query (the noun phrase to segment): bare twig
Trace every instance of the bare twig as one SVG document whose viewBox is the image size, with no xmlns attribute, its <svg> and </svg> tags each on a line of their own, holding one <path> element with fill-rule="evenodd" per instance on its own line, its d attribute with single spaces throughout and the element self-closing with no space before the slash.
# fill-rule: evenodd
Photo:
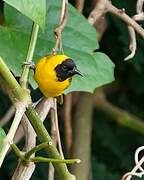
<svg viewBox="0 0 144 180">
<path fill-rule="evenodd" d="M 135 164 L 137 165 L 139 162 L 139 153 L 144 150 L 144 146 L 142 146 L 138 148 L 135 153 Z M 144 170 L 140 165 L 139 170 L 144 171 Z"/>
<path fill-rule="evenodd" d="M 144 162 L 144 155 L 139 161 L 138 158 L 139 154 L 143 149 L 144 151 L 144 146 L 142 146 L 138 148 L 135 153 L 135 160 L 136 164 L 134 168 L 133 168 L 131 172 L 126 173 L 122 178 L 122 180 L 129 180 L 134 176 L 142 177 L 144 174 L 144 168 L 143 170 L 142 165 Z M 141 172 L 136 172 L 139 170 Z"/>
<path fill-rule="evenodd" d="M 22 125 L 24 126 L 23 128 L 25 131 L 26 141 L 24 149 L 24 151 L 28 151 L 35 146 L 36 142 L 36 134 L 31 126 L 28 121 L 26 115 L 25 117 L 24 115 L 22 120 L 24 124 Z M 12 180 L 17 180 L 18 178 L 22 180 L 26 180 L 30 179 L 33 172 L 35 168 L 35 164 L 31 162 L 28 167 L 24 165 L 23 164 L 20 160 L 19 162 L 16 169 L 14 174 L 13 175 Z M 50 109 L 52 103 L 51 99 L 52 98 L 48 99 L 45 98 L 41 100 L 41 103 L 40 101 L 38 105 L 37 103 L 36 109 L 42 121 L 45 119 Z M 23 134 L 24 136 L 24 133 Z M 33 156 L 34 158 L 34 155 Z"/>
<path fill-rule="evenodd" d="M 144 172 L 136 173 L 129 172 L 125 174 L 122 178 L 122 180 L 126 180 L 130 179 L 134 176 L 140 177 L 141 178 L 144 174 Z"/>
<path fill-rule="evenodd" d="M 143 8 L 144 0 L 137 0 L 136 10 L 137 14 L 141 14 L 139 13 L 143 12 Z"/>
<path fill-rule="evenodd" d="M 137 14 L 133 16 L 133 18 L 134 20 L 139 21 L 144 20 L 144 15 L 143 8 L 144 0 L 137 0 L 136 10 Z"/>
<path fill-rule="evenodd" d="M 57 145 L 57 130 L 55 122 L 55 114 L 53 113 L 55 113 L 53 109 L 51 109 L 51 137 L 53 141 L 54 144 Z M 49 166 L 48 175 L 48 180 L 53 180 L 54 178 L 54 168 L 52 164 L 50 162 Z"/>
<path fill-rule="evenodd" d="M 61 42 L 61 35 L 63 28 L 64 28 L 67 21 L 68 13 L 68 0 L 63 0 L 62 3 L 61 17 L 60 20 L 59 24 L 56 28 L 54 32 L 56 40 L 55 46 L 52 51 L 53 54 L 55 55 L 59 46 L 60 46 Z"/>
<path fill-rule="evenodd" d="M 18 103 L 14 106 L 16 106 L 16 111 L 14 119 L 7 135 L 5 139 L 4 138 L 4 143 L 3 148 L 0 154 L 0 166 L 1 166 L 5 157 L 5 156 L 7 153 L 10 147 L 10 145 L 13 141 L 14 136 L 18 127 L 22 117 L 25 111 L 25 105 L 21 103 Z"/>
<path fill-rule="evenodd" d="M 96 4 L 95 8 L 93 9 L 88 18 L 88 20 L 90 23 L 90 24 L 94 25 L 100 18 L 104 16 L 106 12 L 106 8 L 107 0 L 99 0 Z"/>
<path fill-rule="evenodd" d="M 125 22 L 127 24 L 133 27 L 135 31 L 139 34 L 144 38 L 144 29 L 136 22 L 130 17 L 127 15 L 123 9 L 119 9 L 112 5 L 110 1 L 107 0 L 106 6 L 107 12 L 109 12 L 115 15 Z"/>
<path fill-rule="evenodd" d="M 130 43 L 129 48 L 131 52 L 124 60 L 126 61 L 134 57 L 136 50 L 136 37 L 134 28 L 132 26 L 128 26 L 129 33 L 130 37 Z"/>
<path fill-rule="evenodd" d="M 71 154 L 72 140 L 72 113 L 71 115 L 72 107 L 72 94 L 68 94 L 65 96 L 64 109 L 64 130 L 65 136 L 66 146 L 67 154 L 69 155 Z"/>
<path fill-rule="evenodd" d="M 144 29 L 133 19 L 126 14 L 124 9 L 119 9 L 112 5 L 110 1 L 108 0 L 107 0 L 106 7 L 107 12 L 109 12 L 115 15 L 121 19 L 126 23 L 128 24 L 128 28 L 130 36 L 130 44 L 129 48 L 131 52 L 131 54 L 127 57 L 124 59 L 127 60 L 133 58 L 135 54 L 136 48 L 136 43 L 135 30 L 138 33 L 144 38 Z M 142 9 L 143 8 L 138 5 L 137 10 L 137 12 L 140 12 Z M 141 5 L 143 4 L 141 0 Z"/>
<path fill-rule="evenodd" d="M 63 160 L 64 158 L 64 157 L 62 149 L 61 141 L 59 129 L 58 120 L 57 105 L 56 99 L 54 97 L 53 99 L 53 104 L 52 108 L 53 114 L 52 112 L 53 118 L 52 116 L 53 120 L 53 121 L 55 124 L 57 136 L 58 144 L 59 151 L 62 158 Z"/>
<path fill-rule="evenodd" d="M 15 111 L 15 107 L 13 106 L 11 106 L 6 113 L 0 120 L 0 127 L 4 126 L 8 121 L 9 123 L 9 121 L 12 117 L 13 116 Z"/>
<path fill-rule="evenodd" d="M 75 5 L 77 10 L 81 13 L 83 12 L 84 4 L 85 0 L 76 0 L 76 5 Z"/>
</svg>

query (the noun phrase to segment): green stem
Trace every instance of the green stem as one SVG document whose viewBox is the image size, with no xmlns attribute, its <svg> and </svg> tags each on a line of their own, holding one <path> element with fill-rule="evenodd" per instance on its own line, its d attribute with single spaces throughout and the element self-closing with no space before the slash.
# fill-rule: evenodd
<svg viewBox="0 0 144 180">
<path fill-rule="evenodd" d="M 45 127 L 35 111 L 32 106 L 29 106 L 26 111 L 26 114 L 37 135 L 39 140 L 42 142 L 47 142 L 50 144 L 45 149 L 48 154 L 48 157 L 56 159 L 61 159 L 61 157 L 56 147 L 53 143 L 51 138 L 48 133 Z M 73 180 L 74 178 L 74 176 L 68 172 L 67 167 L 65 163 L 53 163 L 54 166 L 56 170 L 57 174 L 59 178 L 59 180 Z"/>
<path fill-rule="evenodd" d="M 18 157 L 21 159 L 24 159 L 24 153 L 22 153 L 19 149 L 16 144 L 11 144 L 11 147 L 17 156 Z"/>
<path fill-rule="evenodd" d="M 46 142 L 44 143 L 42 143 L 36 146 L 29 151 L 25 154 L 25 158 L 28 159 L 32 156 L 31 155 L 42 149 L 46 148 L 48 145 L 48 143 Z"/>
<path fill-rule="evenodd" d="M 63 163 L 70 164 L 79 163 L 81 162 L 80 159 L 57 159 L 47 158 L 39 156 L 27 159 L 29 158 L 26 157 L 26 153 L 24 156 L 24 153 L 20 151 L 18 147 L 16 146 L 18 145 L 12 144 L 11 146 L 16 155 L 22 160 L 30 162 L 38 163 L 40 162 L 44 162 L 49 163 L 47 162 L 56 163 Z M 40 151 L 40 145 L 42 149 L 43 146 L 43 148 L 47 146 L 46 145 L 48 146 L 48 143 L 43 143 L 37 146 L 37 150 L 39 149 Z"/>
<path fill-rule="evenodd" d="M 27 95 L 28 95 L 27 91 L 26 91 L 23 89 L 21 87 L 18 82 L 17 82 L 15 78 L 12 74 L 2 58 L 0 56 L 0 74 L 4 80 L 5 82 L 6 80 L 6 84 L 8 87 L 9 92 L 13 94 L 14 97 L 18 100 L 24 100 Z"/>
<path fill-rule="evenodd" d="M 39 27 L 36 23 L 33 23 L 32 31 L 31 36 L 30 42 L 29 44 L 29 48 L 27 54 L 26 60 L 25 62 L 29 64 L 32 62 L 33 57 L 36 44 L 38 35 Z M 25 64 L 23 72 L 20 79 L 20 83 L 22 87 L 26 89 L 27 87 L 28 82 L 28 78 L 30 66 L 26 65 Z"/>
<path fill-rule="evenodd" d="M 61 159 L 54 159 L 48 158 L 37 156 L 38 157 L 30 158 L 30 161 L 37 163 L 38 162 L 44 162 L 59 163 L 64 163 L 69 164 L 80 163 L 80 160 L 78 159 L 65 159 L 67 160 Z"/>
</svg>

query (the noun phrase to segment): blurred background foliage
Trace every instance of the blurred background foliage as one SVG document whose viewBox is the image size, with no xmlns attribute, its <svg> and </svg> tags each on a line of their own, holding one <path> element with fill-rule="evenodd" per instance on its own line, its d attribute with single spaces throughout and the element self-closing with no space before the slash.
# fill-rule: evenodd
<svg viewBox="0 0 144 180">
<path fill-rule="evenodd" d="M 143 105 L 144 93 L 144 40 L 137 34 L 137 47 L 136 54 L 134 58 L 124 63 L 124 59 L 129 53 L 129 37 L 126 25 L 117 18 L 110 14 L 106 15 L 106 29 L 100 43 L 100 50 L 108 55 L 112 59 L 116 66 L 115 72 L 115 76 L 116 80 L 113 84 L 109 85 L 110 89 L 106 95 L 109 102 L 110 102 L 115 106 L 125 110 L 135 115 L 141 119 L 144 119 L 144 107 Z M 122 175 L 128 171 L 130 171 L 134 165 L 134 158 L 133 160 L 135 149 L 144 144 L 144 137 L 140 133 L 128 128 L 121 126 L 109 116 L 105 113 L 101 111 L 96 108 L 94 108 L 92 123 L 93 123 L 92 128 L 91 156 L 92 168 L 92 180 L 116 180 L 121 179 Z M 12 175 L 16 165 L 16 158 L 14 154 L 10 153 L 8 157 L 6 158 L 5 163 L 1 171 L 2 175 L 0 173 L 1 179 L 10 179 L 11 174 Z M 112 0 L 113 4 L 119 8 L 125 8 L 127 14 L 131 16 L 135 14 L 136 0 Z M 36 169 L 35 173 L 31 179 L 34 180 L 47 179 L 47 165 L 43 164 L 39 164 Z M 8 98 L 0 91 L 0 117 L 2 117 L 6 111 L 10 106 L 10 102 Z M 84 15 L 87 17 L 90 12 L 93 8 L 92 1 L 85 0 Z M 2 11 L 3 5 L 0 0 L 1 11 Z M 47 119 L 45 123 L 47 127 L 49 127 Z M 71 0 L 70 2 L 74 5 L 75 1 Z M 142 22 L 139 23 L 144 26 Z M 141 179 L 139 178 L 132 178 L 135 179 Z M 7 126 L 4 128 L 7 130 Z M 38 95 L 35 93 L 36 97 Z"/>
</svg>

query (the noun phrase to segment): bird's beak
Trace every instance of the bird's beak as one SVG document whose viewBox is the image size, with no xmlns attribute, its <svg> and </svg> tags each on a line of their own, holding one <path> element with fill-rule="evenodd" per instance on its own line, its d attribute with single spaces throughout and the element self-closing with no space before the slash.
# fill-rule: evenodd
<svg viewBox="0 0 144 180">
<path fill-rule="evenodd" d="M 78 75 L 83 76 L 79 70 L 75 67 L 73 70 L 73 75 L 77 74 Z"/>
</svg>

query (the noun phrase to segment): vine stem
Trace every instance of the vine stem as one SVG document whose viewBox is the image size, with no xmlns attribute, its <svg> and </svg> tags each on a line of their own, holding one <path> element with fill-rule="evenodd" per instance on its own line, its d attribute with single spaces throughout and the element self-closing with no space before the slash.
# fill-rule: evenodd
<svg viewBox="0 0 144 180">
<path fill-rule="evenodd" d="M 30 157 L 32 153 L 33 153 L 42 149 L 46 147 L 47 147 L 48 143 L 43 143 L 39 145 L 34 148 L 32 148 L 29 152 L 31 153 L 27 154 L 27 153 L 25 154 L 22 152 L 20 150 L 17 146 L 18 145 L 12 144 L 11 145 L 11 146 L 15 153 L 21 160 L 30 163 L 28 162 L 33 162 L 37 163 L 41 162 L 45 162 L 48 163 L 46 162 L 57 163 L 61 163 L 72 164 L 77 163 L 77 164 L 81 162 L 81 160 L 79 159 L 58 159 L 48 158 L 40 156 L 34 157 Z"/>
<path fill-rule="evenodd" d="M 38 162 L 45 162 L 60 163 L 64 163 L 69 164 L 80 163 L 81 162 L 80 159 L 56 159 L 48 158 L 37 156 L 38 157 L 30 158 L 30 161 L 37 163 Z"/>
<path fill-rule="evenodd" d="M 32 31 L 31 36 L 30 42 L 29 44 L 29 48 L 27 54 L 26 60 L 24 65 L 24 69 L 20 79 L 20 83 L 22 87 L 26 89 L 27 87 L 28 81 L 28 77 L 29 73 L 30 65 L 32 62 L 33 57 L 36 44 L 38 35 L 39 27 L 40 26 L 35 23 L 33 23 Z"/>
<path fill-rule="evenodd" d="M 26 151 L 25 157 L 26 159 L 30 159 L 31 156 L 38 151 L 40 151 L 40 150 L 45 148 L 49 145 L 47 144 L 49 143 L 45 142 L 43 143 L 42 143 L 32 148 L 32 149 L 27 152 Z"/>
</svg>

